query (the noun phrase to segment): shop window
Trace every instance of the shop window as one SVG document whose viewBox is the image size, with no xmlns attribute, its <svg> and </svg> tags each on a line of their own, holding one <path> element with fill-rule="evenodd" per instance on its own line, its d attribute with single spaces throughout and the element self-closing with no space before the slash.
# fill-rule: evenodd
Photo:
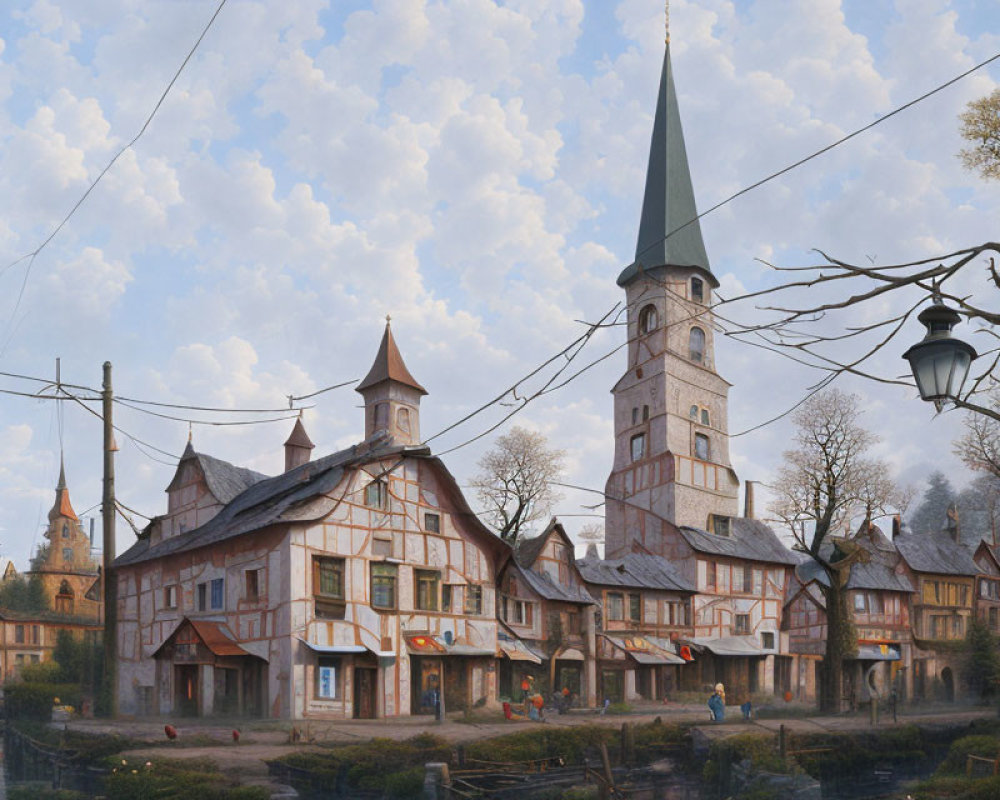
<svg viewBox="0 0 1000 800">
<path fill-rule="evenodd" d="M 397 607 L 396 595 L 397 577 L 397 568 L 395 564 L 373 563 L 371 567 L 371 603 L 373 608 L 392 610 Z"/>
<path fill-rule="evenodd" d="M 483 590 L 482 586 L 476 585 L 467 585 L 465 588 L 465 603 L 464 608 L 465 614 L 478 616 L 482 614 L 483 600 Z"/>
<path fill-rule="evenodd" d="M 700 328 L 694 327 L 690 329 L 689 338 L 689 357 L 693 362 L 700 363 L 704 363 L 705 347 L 705 332 Z"/>
<path fill-rule="evenodd" d="M 386 482 L 381 479 L 374 480 L 365 487 L 365 505 L 371 508 L 382 509 L 386 508 L 388 503 L 388 488 Z"/>
<path fill-rule="evenodd" d="M 339 658 L 324 656 L 319 656 L 317 661 L 316 680 L 316 699 L 339 699 L 340 693 L 341 662 Z"/>
<path fill-rule="evenodd" d="M 415 587 L 416 591 L 415 606 L 416 610 L 438 611 L 439 601 L 440 572 L 428 570 L 415 570 Z"/>
<path fill-rule="evenodd" d="M 315 605 L 315 616 L 320 618 L 343 619 L 345 612 L 345 587 L 344 583 L 345 569 L 344 559 L 321 556 L 313 556 L 313 589 Z"/>
</svg>

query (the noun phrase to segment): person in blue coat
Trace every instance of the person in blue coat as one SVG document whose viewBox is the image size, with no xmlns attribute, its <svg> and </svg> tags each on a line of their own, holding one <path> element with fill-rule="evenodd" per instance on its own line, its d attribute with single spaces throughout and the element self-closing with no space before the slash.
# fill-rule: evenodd
<svg viewBox="0 0 1000 800">
<path fill-rule="evenodd" d="M 714 693 L 710 697 L 708 701 L 708 705 L 714 722 L 720 722 L 724 721 L 725 713 L 725 694 L 723 684 L 719 683 L 715 687 Z"/>
</svg>

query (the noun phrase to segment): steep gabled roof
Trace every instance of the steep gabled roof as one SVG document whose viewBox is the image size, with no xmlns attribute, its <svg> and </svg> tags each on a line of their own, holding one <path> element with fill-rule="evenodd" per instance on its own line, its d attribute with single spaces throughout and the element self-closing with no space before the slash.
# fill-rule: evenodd
<svg viewBox="0 0 1000 800">
<path fill-rule="evenodd" d="M 542 552 L 550 536 L 555 535 L 562 539 L 563 543 L 573 551 L 574 545 L 559 522 L 554 516 L 540 535 L 533 537 L 522 537 L 516 542 L 514 556 L 520 566 L 527 568 L 531 567 Z"/>
<path fill-rule="evenodd" d="M 685 592 L 695 592 L 695 586 L 682 576 L 672 563 L 660 556 L 634 552 L 617 559 L 596 560 L 586 559 L 577 561 L 577 566 L 588 584 L 634 588 L 643 588 Z"/>
<path fill-rule="evenodd" d="M 307 434 L 300 415 L 300 417 L 298 417 L 288 438 L 284 444 L 286 446 L 314 449 L 314 445 Z"/>
<path fill-rule="evenodd" d="M 698 552 L 735 558 L 794 566 L 799 563 L 799 559 L 787 548 L 781 542 L 771 528 L 759 520 L 739 517 L 731 519 L 730 532 L 728 536 L 714 534 L 694 527 L 682 526 L 679 530 L 691 547 Z"/>
<path fill-rule="evenodd" d="M 354 389 L 359 392 L 372 387 L 385 381 L 390 380 L 409 386 L 426 396 L 427 391 L 416 381 L 408 370 L 404 362 L 393 337 L 388 320 L 379 349 L 369 373 Z"/>
<path fill-rule="evenodd" d="M 968 550 L 953 540 L 949 534 L 943 532 L 935 534 L 916 534 L 908 533 L 897 536 L 894 543 L 909 567 L 915 571 L 929 573 L 971 576 L 978 574 L 979 569 Z"/>
<path fill-rule="evenodd" d="M 495 566 L 509 553 L 509 547 L 483 525 L 469 507 L 455 479 L 438 458 L 430 456 L 427 447 L 396 446 L 388 436 L 380 435 L 347 449 L 301 465 L 279 475 L 256 482 L 226 504 L 215 517 L 197 528 L 150 545 L 150 536 L 144 536 L 114 561 L 117 568 L 207 546 L 279 524 L 303 524 L 322 519 L 335 508 L 340 498 L 333 493 L 347 471 L 390 457 L 420 457 L 434 471 L 443 494 L 449 499 L 453 519 L 463 521 L 463 527 L 493 556 Z"/>
<path fill-rule="evenodd" d="M 699 223 L 674 84 L 669 44 L 665 48 L 652 135 L 635 261 L 620 274 L 617 283 L 622 287 L 642 272 L 668 265 L 697 267 L 704 271 L 705 276 L 713 285 L 719 286 L 711 271 Z"/>
<path fill-rule="evenodd" d="M 268 478 L 266 475 L 246 468 L 236 466 L 230 463 L 206 454 L 196 452 L 190 440 L 182 455 L 173 479 L 167 488 L 168 492 L 175 488 L 184 463 L 192 460 L 196 462 L 201 469 L 207 487 L 213 496 L 222 504 L 228 503 L 251 486 Z"/>
<path fill-rule="evenodd" d="M 542 533 L 535 537 L 518 539 L 513 554 L 515 564 L 511 566 L 536 593 L 546 599 L 577 603 L 593 604 L 594 600 L 582 586 L 565 586 L 554 580 L 547 574 L 532 568 L 551 536 L 557 536 L 569 549 L 570 556 L 568 561 L 569 569 L 577 571 L 577 575 L 582 579 L 575 560 L 572 556 L 574 545 L 557 519 L 553 517 Z"/>
<path fill-rule="evenodd" d="M 508 567 L 518 576 L 537 594 L 543 598 L 549 600 L 581 604 L 594 604 L 596 601 L 582 585 L 574 586 L 564 586 L 555 581 L 546 573 L 540 573 L 528 568 L 523 568 L 514 561 Z"/>
</svg>

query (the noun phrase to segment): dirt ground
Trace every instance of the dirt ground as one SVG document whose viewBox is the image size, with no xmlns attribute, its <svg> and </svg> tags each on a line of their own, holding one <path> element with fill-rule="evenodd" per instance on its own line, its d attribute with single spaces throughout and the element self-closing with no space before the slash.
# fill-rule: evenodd
<svg viewBox="0 0 1000 800">
<path fill-rule="evenodd" d="M 623 722 L 644 723 L 659 717 L 666 723 L 694 722 L 705 736 L 712 739 L 753 731 L 776 733 L 781 725 L 795 733 L 845 732 L 872 728 L 868 715 L 811 716 L 803 709 L 788 708 L 788 716 L 743 721 L 737 708 L 728 708 L 727 723 L 708 723 L 708 710 L 700 705 L 652 704 L 626 715 L 604 715 L 582 710 L 563 715 L 550 714 L 545 723 L 503 720 L 502 714 L 482 715 L 468 721 L 457 716 L 440 723 L 426 717 L 380 720 L 318 721 L 295 723 L 300 741 L 291 742 L 292 722 L 284 721 L 145 718 L 113 721 L 75 718 L 58 719 L 52 724 L 91 734 L 116 734 L 149 744 L 123 753 L 125 759 L 142 762 L 160 759 L 210 758 L 235 780 L 243 784 L 269 786 L 273 797 L 293 797 L 269 777 L 266 761 L 290 752 L 313 749 L 324 745 L 365 741 L 377 737 L 402 740 L 427 731 L 457 744 L 532 729 L 542 724 L 553 727 L 598 724 L 619 728 Z M 978 718 L 997 717 L 995 708 L 911 708 L 900 714 L 897 723 L 885 717 L 879 720 L 879 729 L 913 723 L 963 724 Z M 176 741 L 169 741 L 164 734 L 164 724 L 171 724 L 179 731 Z M 240 730 L 240 743 L 233 742 L 233 729 Z"/>
</svg>

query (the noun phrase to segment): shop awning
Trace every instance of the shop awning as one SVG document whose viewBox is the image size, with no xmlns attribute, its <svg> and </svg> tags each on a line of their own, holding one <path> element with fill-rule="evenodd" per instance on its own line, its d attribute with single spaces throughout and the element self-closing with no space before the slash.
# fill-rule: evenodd
<svg viewBox="0 0 1000 800">
<path fill-rule="evenodd" d="M 645 665 L 660 665 L 681 664 L 686 663 L 679 656 L 656 647 L 643 637 L 633 636 L 622 638 L 613 637 L 604 634 L 605 638 L 616 647 L 624 651 L 638 663 Z"/>
<path fill-rule="evenodd" d="M 202 620 L 196 620 L 184 617 L 174 630 L 154 652 L 152 656 L 157 657 L 169 646 L 191 650 L 199 643 L 215 656 L 224 657 L 232 657 L 257 656 L 246 650 L 237 643 L 224 623 Z"/>
<path fill-rule="evenodd" d="M 646 639 L 656 647 L 670 655 L 677 657 L 677 662 L 670 663 L 687 663 L 694 660 L 690 647 L 679 645 L 669 640 L 657 637 L 647 636 Z"/>
<path fill-rule="evenodd" d="M 575 648 L 567 648 L 556 654 L 556 659 L 559 660 L 585 661 L 585 657 L 579 649 Z"/>
<path fill-rule="evenodd" d="M 762 657 L 767 655 L 751 637 L 745 636 L 729 636 L 717 638 L 696 638 L 691 641 L 695 644 L 702 646 L 716 656 L 755 657 Z"/>
<path fill-rule="evenodd" d="M 441 637 L 424 634 L 418 635 L 409 635 L 405 637 L 408 651 L 412 655 L 443 655 L 466 656 L 486 656 L 495 657 L 497 653 L 493 649 L 462 643 L 449 643 Z"/>
<path fill-rule="evenodd" d="M 900 645 L 884 643 L 882 644 L 859 644 L 858 649 L 857 660 L 870 660 L 893 661 L 900 660 L 901 656 Z"/>
<path fill-rule="evenodd" d="M 320 654 L 328 654 L 332 655 L 341 654 L 346 655 L 355 654 L 372 653 L 377 656 L 386 657 L 393 657 L 397 654 L 392 651 L 377 651 L 362 645 L 334 644 L 319 644 L 311 642 L 301 637 L 296 637 L 304 644 L 313 651 Z"/>
<path fill-rule="evenodd" d="M 542 658 L 534 653 L 526 644 L 519 640 L 509 640 L 499 639 L 498 643 L 501 650 L 506 657 L 512 661 L 525 661 L 537 664 L 542 664 Z"/>
</svg>

